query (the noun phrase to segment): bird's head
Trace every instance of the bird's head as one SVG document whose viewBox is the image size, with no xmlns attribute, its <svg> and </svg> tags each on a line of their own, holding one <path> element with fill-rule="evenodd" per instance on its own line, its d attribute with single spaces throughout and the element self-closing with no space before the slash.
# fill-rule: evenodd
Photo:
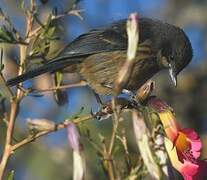
<svg viewBox="0 0 207 180">
<path fill-rule="evenodd" d="M 189 64 L 192 59 L 193 55 L 192 47 L 190 41 L 187 36 L 183 30 L 177 27 L 176 26 L 173 32 L 172 30 L 172 34 L 169 36 L 167 37 L 170 37 L 169 41 L 168 40 L 166 44 L 164 44 L 162 55 L 165 57 L 162 63 L 164 67 L 168 69 L 169 70 L 169 74 L 172 81 L 175 86 L 177 85 L 177 76 L 179 73 L 181 71 Z"/>
</svg>

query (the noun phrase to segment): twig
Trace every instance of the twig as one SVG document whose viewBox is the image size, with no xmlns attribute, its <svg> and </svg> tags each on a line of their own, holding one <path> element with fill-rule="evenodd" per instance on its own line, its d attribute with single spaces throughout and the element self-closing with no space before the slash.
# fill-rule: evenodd
<svg viewBox="0 0 207 180">
<path fill-rule="evenodd" d="M 78 118 L 71 120 L 66 120 L 62 123 L 57 124 L 54 129 L 49 130 L 47 131 L 43 131 L 39 132 L 33 136 L 31 135 L 30 135 L 26 138 L 12 146 L 11 149 L 13 151 L 14 151 L 20 148 L 21 147 L 26 145 L 34 141 L 40 137 L 41 137 L 52 132 L 54 132 L 61 129 L 66 128 L 71 122 L 71 121 L 76 124 L 83 123 L 81 122 L 87 121 L 93 119 L 93 116 L 91 115 L 87 115 L 89 116 L 86 116 Z"/>
<path fill-rule="evenodd" d="M 42 26 L 40 26 L 38 27 L 30 32 L 30 33 L 27 38 L 31 39 L 34 35 L 36 37 L 38 34 L 41 29 L 42 31 Z"/>
<path fill-rule="evenodd" d="M 113 147 L 115 142 L 117 130 L 119 125 L 120 119 L 121 107 L 119 106 L 117 106 L 117 99 L 113 98 L 112 101 L 112 108 L 114 117 L 113 120 L 113 125 L 112 134 L 109 147 L 108 153 L 111 154 L 112 154 Z"/>
<path fill-rule="evenodd" d="M 58 20 L 56 19 L 62 18 L 68 15 L 73 15 L 79 17 L 82 21 L 83 19 L 83 18 L 80 14 L 81 12 L 85 12 L 84 11 L 83 9 L 77 10 L 78 9 L 73 9 L 68 11 L 67 11 L 62 14 L 60 14 L 56 16 L 54 16 L 53 20 Z"/>
<path fill-rule="evenodd" d="M 19 101 L 20 102 L 23 95 L 22 91 L 21 91 L 17 89 L 16 97 L 14 97 L 11 101 L 11 110 L 9 119 L 8 124 L 6 135 L 5 147 L 4 150 L 2 158 L 0 165 L 0 179 L 3 179 L 4 172 L 9 158 L 12 152 L 11 150 L 12 144 L 12 140 L 14 128 L 15 122 L 16 117 L 19 105 Z M 24 62 L 26 55 L 26 46 L 24 46 L 20 45 L 20 62 L 21 66 L 19 68 L 19 73 L 17 74 L 21 75 L 23 72 L 23 68 L 22 66 Z"/>
<path fill-rule="evenodd" d="M 26 12 L 27 16 L 27 30 L 25 34 L 26 34 L 26 39 L 29 35 L 30 36 L 30 34 L 32 31 L 33 26 L 34 22 L 34 16 L 36 9 L 36 4 L 35 0 L 31 0 L 30 2 L 31 6 L 30 4 L 30 8 L 27 12 L 26 10 L 27 14 Z M 28 39 L 30 42 L 30 38 Z"/>
<path fill-rule="evenodd" d="M 69 10 L 71 11 L 67 11 L 64 13 L 56 16 L 52 16 L 52 20 L 55 21 L 53 20 L 57 20 L 64 17 L 68 15 L 73 15 L 78 16 L 81 20 L 83 19 L 81 15 L 79 14 L 85 10 Z M 39 32 L 40 31 L 46 26 L 42 23 L 41 22 L 35 15 L 34 17 L 35 19 L 39 25 L 40 26 L 35 29 L 33 31 L 32 29 L 29 35 L 28 34 L 27 38 L 32 38 L 33 36 L 37 36 Z"/>
<path fill-rule="evenodd" d="M 1 162 L 0 167 L 0 179 L 3 179 L 3 175 L 8 161 L 9 156 L 10 158 L 11 150 L 11 144 L 13 131 L 15 116 L 16 118 L 17 106 L 18 106 L 16 100 L 13 100 L 11 104 L 11 109 L 10 116 L 7 129 L 5 145 L 4 151 Z"/>
<path fill-rule="evenodd" d="M 112 108 L 114 113 L 113 126 L 111 138 L 108 152 L 109 154 L 110 155 L 111 155 L 113 148 L 116 136 L 116 132 L 119 124 L 119 114 L 117 112 L 116 107 L 115 100 L 113 97 L 112 104 Z"/>
<path fill-rule="evenodd" d="M 6 166 L 10 157 L 12 153 L 12 142 L 15 123 L 16 118 L 19 106 L 19 104 L 24 94 L 20 89 L 17 89 L 16 96 L 11 99 L 11 107 L 9 119 L 6 134 L 6 138 L 5 143 L 4 150 L 0 164 L 0 180 L 2 180 L 4 175 Z M 18 75 L 21 75 L 24 71 L 24 64 L 26 57 L 27 46 L 20 44 L 19 43 L 20 60 L 20 64 L 19 68 Z M 32 20 L 30 15 L 29 19 L 27 18 L 26 34 L 27 33 L 29 33 L 30 28 L 31 30 L 31 25 L 29 22 L 33 21 Z M 26 41 L 25 39 L 25 43 L 29 43 L 31 39 L 27 39 Z M 19 35 L 19 37 L 17 37 L 21 42 L 22 40 Z M 7 19 L 7 22 L 10 23 L 9 19 Z M 16 30 L 16 34 L 18 35 L 18 33 Z M 11 27 L 13 27 L 11 23 Z"/>
<path fill-rule="evenodd" d="M 109 154 L 107 150 L 107 145 L 106 147 L 105 139 L 102 144 L 103 144 L 102 146 L 103 152 L 103 156 L 102 154 L 103 158 L 103 162 L 106 162 L 106 164 L 104 163 L 102 164 L 105 164 L 105 167 L 108 174 L 110 180 L 115 180 L 114 168 L 113 164 L 113 160 L 111 156 Z"/>
<path fill-rule="evenodd" d="M 116 136 L 119 141 L 120 139 L 120 141 L 122 144 L 124 148 L 125 154 L 125 158 L 127 166 L 128 171 L 132 170 L 131 169 L 131 163 L 129 153 L 127 144 L 126 133 L 124 129 L 122 131 L 122 136 L 121 137 L 117 135 L 118 136 Z"/>
<path fill-rule="evenodd" d="M 33 93 L 33 95 L 40 93 L 50 93 L 52 91 L 60 90 L 64 89 L 68 89 L 74 87 L 79 87 L 88 85 L 85 81 L 81 81 L 78 83 L 65 85 L 52 87 L 47 89 L 31 89 L 33 88 L 26 89 L 20 85 L 19 85 L 16 87 L 20 90 L 26 95 L 30 93 Z"/>
<path fill-rule="evenodd" d="M 32 91 L 35 93 L 43 93 L 57 90 L 66 89 L 70 88 L 75 87 L 85 86 L 88 85 L 85 81 L 81 81 L 78 83 L 65 85 L 53 87 L 46 89 L 42 89 Z"/>
<path fill-rule="evenodd" d="M 107 156 L 109 160 L 107 161 L 108 163 L 108 172 L 110 180 L 112 180 L 116 179 L 114 168 L 114 166 L 112 156 L 112 150 L 113 150 L 116 137 L 116 134 L 119 123 L 119 113 L 121 112 L 117 112 L 117 110 L 115 102 L 115 98 L 113 98 L 112 101 L 112 107 L 114 114 L 113 122 L 113 126 L 112 133 L 109 146 L 107 153 L 106 151 L 106 156 Z"/>
</svg>

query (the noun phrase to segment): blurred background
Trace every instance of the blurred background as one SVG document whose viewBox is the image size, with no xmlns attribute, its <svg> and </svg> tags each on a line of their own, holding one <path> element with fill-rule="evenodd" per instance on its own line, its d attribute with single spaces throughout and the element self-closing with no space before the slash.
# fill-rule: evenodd
<svg viewBox="0 0 207 180">
<path fill-rule="evenodd" d="M 174 109 L 178 120 L 182 123 L 183 127 L 192 127 L 199 133 L 202 138 L 204 144 L 203 151 L 203 157 L 207 158 L 207 60 L 207 13 L 206 9 L 207 5 L 207 0 L 107 0 L 81 0 L 78 4 L 78 8 L 85 11 L 81 13 L 83 20 L 75 16 L 69 16 L 62 18 L 59 22 L 63 30 L 59 34 L 61 39 L 53 44 L 51 51 L 55 52 L 62 48 L 76 37 L 81 34 L 93 28 L 101 27 L 113 21 L 125 18 L 132 12 L 137 12 L 142 16 L 155 18 L 182 27 L 185 31 L 191 40 L 194 52 L 193 62 L 178 76 L 178 87 L 175 89 L 170 81 L 167 72 L 160 73 L 153 78 L 156 80 L 156 90 L 154 94 L 167 101 Z M 71 151 L 68 145 L 66 131 L 62 130 L 39 139 L 17 151 L 10 162 L 8 168 L 15 169 L 15 179 L 24 180 L 47 180 L 72 179 L 72 158 Z M 17 121 L 15 139 L 21 139 L 27 133 L 26 122 L 26 118 L 46 118 L 58 122 L 60 122 L 80 111 L 81 107 L 84 107 L 82 114 L 89 114 L 91 110 L 96 111 L 98 107 L 94 95 L 88 87 L 81 88 L 72 88 L 67 90 L 68 102 L 65 106 L 58 106 L 53 97 L 53 93 L 45 93 L 44 96 L 36 97 L 29 96 L 25 97 L 21 103 Z M 11 19 L 17 29 L 23 34 L 25 25 L 25 19 L 19 1 L 11 0 L 0 0 L 0 7 Z M 17 66 L 15 61 L 18 59 L 18 49 L 12 45 L 0 44 L 4 48 L 5 70 L 5 74 L 6 78 L 14 77 L 17 73 Z M 96 179 L 97 175 L 101 179 L 105 179 L 100 163 L 94 151 L 89 144 L 85 143 L 87 161 L 88 179 Z M 40 16 L 42 20 L 55 8 L 60 13 L 65 11 L 73 4 L 73 0 L 62 0 L 56 1 L 48 0 L 36 1 L 40 9 Z M 86 124 L 94 134 L 100 133 L 106 135 L 110 133 L 111 123 L 93 121 Z M 46 74 L 25 83 L 25 87 L 35 83 L 35 87 L 46 88 L 51 87 L 50 76 Z M 75 75 L 63 77 L 66 83 L 78 81 L 78 77 Z M 1 152 L 4 137 L 0 136 L 0 146 Z M 1 132 L 5 132 L 4 126 L 1 122 Z"/>
</svg>

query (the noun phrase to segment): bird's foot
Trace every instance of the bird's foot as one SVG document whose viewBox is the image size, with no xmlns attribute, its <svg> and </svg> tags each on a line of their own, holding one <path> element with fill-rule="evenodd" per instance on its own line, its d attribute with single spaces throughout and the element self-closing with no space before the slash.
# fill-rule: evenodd
<svg viewBox="0 0 207 180">
<path fill-rule="evenodd" d="M 140 103 L 138 99 L 136 98 L 136 94 L 133 92 L 129 90 L 125 89 L 123 89 L 122 92 L 122 94 L 127 94 L 125 95 L 129 96 L 129 101 L 131 102 L 132 106 L 135 106 L 136 107 L 140 105 Z"/>
<path fill-rule="evenodd" d="M 128 96 L 129 97 L 129 101 L 133 104 L 137 106 L 138 105 L 140 104 L 138 99 L 136 98 L 136 94 L 133 92 L 129 90 L 125 89 L 124 88 L 121 92 L 121 94 L 124 94 Z M 111 89 L 114 89 L 114 86 L 113 85 L 103 84 L 103 86 Z"/>
<path fill-rule="evenodd" d="M 98 111 L 99 112 L 92 112 L 91 110 L 91 114 L 92 116 L 100 121 L 110 118 L 113 114 L 113 108 L 111 100 L 109 101 L 108 101 L 104 104 L 102 105 Z M 116 107 L 121 110 L 135 108 L 133 107 L 137 107 L 137 104 L 133 102 L 128 100 L 129 99 L 119 97 L 115 99 Z"/>
<path fill-rule="evenodd" d="M 104 104 L 106 105 L 102 105 L 97 112 L 93 112 L 91 109 L 91 115 L 96 119 L 100 121 L 108 119 L 112 116 L 113 112 L 111 108 L 108 104 Z"/>
</svg>

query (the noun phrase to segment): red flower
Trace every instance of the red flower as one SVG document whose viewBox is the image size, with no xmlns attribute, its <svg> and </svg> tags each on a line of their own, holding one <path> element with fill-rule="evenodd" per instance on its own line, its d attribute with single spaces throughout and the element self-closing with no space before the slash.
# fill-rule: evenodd
<svg viewBox="0 0 207 180">
<path fill-rule="evenodd" d="M 206 176 L 207 176 L 207 162 L 199 159 L 201 151 L 202 145 L 201 141 L 199 137 L 196 132 L 192 129 L 181 129 L 181 128 L 176 121 L 176 119 L 172 110 L 167 104 L 167 103 L 160 99 L 156 98 L 151 98 L 148 103 L 151 107 L 155 109 L 158 113 L 161 121 L 163 125 L 167 138 L 165 138 L 165 143 L 166 149 L 168 153 L 172 164 L 174 168 L 180 172 L 183 176 L 185 180 L 200 180 Z"/>
</svg>

